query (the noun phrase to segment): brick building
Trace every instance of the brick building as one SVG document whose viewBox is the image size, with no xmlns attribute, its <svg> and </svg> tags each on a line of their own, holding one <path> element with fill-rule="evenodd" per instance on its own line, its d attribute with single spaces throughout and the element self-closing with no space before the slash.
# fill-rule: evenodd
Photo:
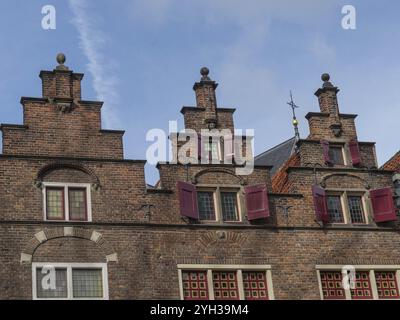
<svg viewBox="0 0 400 320">
<path fill-rule="evenodd" d="M 124 160 L 122 139 L 124 131 L 101 129 L 101 102 L 82 100 L 81 83 L 84 74 L 75 73 L 64 66 L 64 57 L 59 55 L 56 70 L 40 72 L 42 87 L 42 98 L 22 97 L 23 125 L 2 124 L 3 153 L 0 157 L 0 299 L 92 298 L 97 299 L 357 299 L 399 298 L 400 264 L 399 233 L 393 198 L 392 170 L 377 169 L 374 143 L 358 141 L 355 124 L 355 115 L 340 113 L 337 100 L 338 89 L 330 83 L 328 74 L 323 76 L 323 86 L 316 91 L 321 111 L 307 114 L 310 127 L 310 137 L 295 142 L 295 147 L 281 160 L 272 178 L 270 163 L 256 165 L 250 175 L 237 175 L 238 159 L 247 159 L 251 144 L 247 138 L 214 140 L 200 139 L 201 156 L 215 160 L 210 164 L 159 163 L 160 180 L 156 187 L 146 185 L 144 174 L 145 160 Z M 197 106 L 182 108 L 186 128 L 198 131 L 202 129 L 234 129 L 233 109 L 217 107 L 215 91 L 217 86 L 203 67 L 201 80 L 194 85 Z M 355 265 L 356 289 L 344 289 L 341 282 L 343 265 Z M 241 152 L 235 141 L 242 139 L 247 144 Z M 182 148 L 183 144 L 171 135 L 172 144 Z M 226 154 L 233 155 L 233 164 L 224 162 Z"/>
<path fill-rule="evenodd" d="M 383 168 L 381 169 L 394 171 L 394 174 L 392 179 L 394 183 L 395 188 L 396 202 L 398 208 L 400 208 L 400 151 L 399 151 L 381 167 Z"/>
</svg>

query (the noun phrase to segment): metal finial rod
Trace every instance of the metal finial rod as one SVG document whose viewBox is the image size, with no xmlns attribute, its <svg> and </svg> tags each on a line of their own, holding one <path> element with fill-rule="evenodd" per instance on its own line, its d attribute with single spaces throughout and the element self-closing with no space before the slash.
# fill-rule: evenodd
<svg viewBox="0 0 400 320">
<path fill-rule="evenodd" d="M 292 123 L 294 127 L 295 134 L 296 140 L 299 140 L 300 138 L 300 134 L 298 128 L 298 122 L 295 111 L 296 108 L 298 108 L 300 107 L 296 105 L 293 100 L 292 91 L 290 91 L 290 102 L 287 102 L 287 103 L 292 109 L 293 120 Z"/>
</svg>

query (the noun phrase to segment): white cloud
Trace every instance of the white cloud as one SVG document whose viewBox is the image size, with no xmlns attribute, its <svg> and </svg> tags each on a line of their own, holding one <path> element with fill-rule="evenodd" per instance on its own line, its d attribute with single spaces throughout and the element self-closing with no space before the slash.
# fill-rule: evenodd
<svg viewBox="0 0 400 320">
<path fill-rule="evenodd" d="M 96 28 L 93 18 L 88 13 L 88 5 L 86 0 L 68 0 L 73 14 L 73 18 L 72 22 L 78 31 L 80 43 L 79 44 L 84 54 L 89 61 L 87 65 L 89 71 L 93 78 L 93 87 L 96 94 L 96 99 L 104 102 L 103 113 L 104 125 L 108 128 L 112 128 L 119 127 L 119 122 L 116 110 L 119 99 L 119 96 L 116 89 L 118 81 L 117 77 L 113 74 L 110 59 L 106 58 L 101 51 L 107 40 L 106 35 Z"/>
</svg>

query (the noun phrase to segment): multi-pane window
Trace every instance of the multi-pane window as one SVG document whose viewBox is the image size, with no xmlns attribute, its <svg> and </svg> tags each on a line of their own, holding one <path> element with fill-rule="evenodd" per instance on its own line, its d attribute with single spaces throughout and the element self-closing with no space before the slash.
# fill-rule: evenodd
<svg viewBox="0 0 400 320">
<path fill-rule="evenodd" d="M 36 294 L 37 298 L 44 299 L 57 299 L 59 298 L 64 299 L 68 298 L 67 273 L 67 268 L 54 268 L 55 276 L 55 285 L 52 289 L 50 284 L 45 278 L 51 270 L 42 273 L 43 269 L 38 267 L 35 272 L 36 272 Z"/>
<path fill-rule="evenodd" d="M 357 271 L 355 275 L 355 288 L 351 289 L 351 293 L 352 299 L 372 299 L 372 291 L 369 274 L 369 271 Z"/>
<path fill-rule="evenodd" d="M 209 300 L 208 290 L 207 275 L 207 271 L 183 271 L 182 274 L 182 278 L 183 296 L 185 300 Z"/>
<path fill-rule="evenodd" d="M 220 221 L 231 222 L 240 221 L 240 208 L 238 198 L 238 190 L 232 189 L 222 189 L 216 188 L 214 189 L 201 189 L 197 191 L 197 195 L 199 215 L 200 220 L 205 220 Z"/>
<path fill-rule="evenodd" d="M 199 192 L 197 193 L 198 199 L 199 218 L 202 220 L 215 220 L 215 214 L 214 197 L 214 193 L 212 192 Z"/>
<path fill-rule="evenodd" d="M 64 188 L 56 187 L 47 187 L 46 190 L 46 213 L 47 219 L 52 220 L 64 220 L 65 216 L 64 193 Z"/>
<path fill-rule="evenodd" d="M 340 146 L 330 146 L 329 149 L 329 158 L 333 165 L 344 165 L 343 148 Z"/>
<path fill-rule="evenodd" d="M 352 223 L 365 223 L 365 218 L 362 201 L 362 197 L 360 196 L 349 196 L 347 197 L 348 201 L 349 209 L 350 216 Z"/>
<path fill-rule="evenodd" d="M 321 298 L 325 300 L 334 299 L 351 299 L 355 300 L 378 299 L 400 299 L 399 289 L 400 273 L 400 266 L 394 270 L 387 270 L 385 266 L 366 266 L 356 267 L 352 276 L 347 270 L 343 273 L 348 275 L 347 281 L 348 285 L 345 289 L 343 286 L 343 274 L 340 267 L 333 271 L 333 267 L 328 267 L 329 270 L 324 270 L 324 266 L 317 266 L 318 272 L 319 279 L 321 287 Z"/>
<path fill-rule="evenodd" d="M 237 269 L 231 265 L 227 266 L 219 265 L 207 265 L 203 267 L 200 265 L 178 265 L 181 283 L 181 298 L 187 300 L 263 300 L 274 299 L 270 266 L 240 266 L 244 269 Z"/>
<path fill-rule="evenodd" d="M 103 294 L 102 271 L 101 269 L 76 269 L 72 268 L 72 276 L 73 298 L 102 298 Z"/>
<path fill-rule="evenodd" d="M 363 224 L 367 224 L 367 217 L 366 212 L 363 201 L 363 195 L 346 191 L 342 192 L 335 191 L 330 194 L 328 190 L 326 200 L 329 217 L 331 223 L 342 223 Z"/>
<path fill-rule="evenodd" d="M 320 271 L 320 279 L 322 292 L 324 300 L 332 300 L 345 299 L 345 292 L 343 288 L 342 281 L 342 275 L 341 271 Z"/>
<path fill-rule="evenodd" d="M 106 264 L 84 264 L 74 263 L 70 264 L 58 263 L 32 263 L 33 273 L 33 299 L 108 299 L 107 271 Z"/>
<path fill-rule="evenodd" d="M 342 223 L 344 222 L 342 206 L 341 201 L 341 197 L 339 196 L 328 196 L 327 199 L 327 207 L 330 220 L 331 223 Z"/>
<path fill-rule="evenodd" d="M 376 271 L 375 274 L 376 283 L 378 295 L 380 299 L 398 299 L 400 298 L 397 279 L 396 278 L 396 272 L 394 271 Z"/>
<path fill-rule="evenodd" d="M 238 285 L 236 274 L 236 271 L 214 271 L 212 274 L 213 282 L 214 298 L 217 300 L 239 300 Z"/>
<path fill-rule="evenodd" d="M 87 207 L 86 192 L 87 192 L 86 188 L 71 188 L 73 187 L 69 188 L 68 189 L 69 207 L 69 211 L 70 219 L 73 220 L 86 220 L 87 218 Z"/>
<path fill-rule="evenodd" d="M 44 183 L 43 193 L 44 201 L 43 201 L 46 220 L 78 221 L 91 221 L 90 189 L 90 184 L 48 183 Z"/>
<path fill-rule="evenodd" d="M 215 141 L 214 140 L 213 142 L 211 137 L 208 138 L 208 140 L 206 136 L 204 139 L 205 140 L 204 145 L 204 156 L 208 158 L 210 161 L 213 160 L 220 160 L 219 149 L 219 143 Z"/>
<path fill-rule="evenodd" d="M 222 192 L 220 193 L 221 197 L 221 204 L 222 216 L 224 221 L 237 221 L 238 219 L 238 212 L 237 193 L 235 192 Z"/>
<path fill-rule="evenodd" d="M 242 273 L 244 292 L 246 300 L 268 300 L 268 292 L 267 281 L 265 272 L 257 271 L 243 271 Z"/>
</svg>

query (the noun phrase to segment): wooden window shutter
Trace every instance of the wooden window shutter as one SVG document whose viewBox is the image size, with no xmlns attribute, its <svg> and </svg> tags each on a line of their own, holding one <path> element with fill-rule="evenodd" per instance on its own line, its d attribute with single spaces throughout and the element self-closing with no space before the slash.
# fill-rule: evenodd
<svg viewBox="0 0 400 320">
<path fill-rule="evenodd" d="M 180 205 L 180 212 L 181 216 L 188 217 L 194 219 L 199 219 L 198 207 L 197 200 L 197 195 L 196 186 L 192 184 L 186 182 L 178 181 L 178 189 Z"/>
<path fill-rule="evenodd" d="M 379 223 L 380 222 L 394 221 L 397 220 L 396 211 L 394 204 L 392 189 L 389 187 L 370 191 L 370 197 L 373 209 L 375 222 Z"/>
<path fill-rule="evenodd" d="M 312 188 L 313 199 L 314 203 L 316 219 L 317 221 L 321 221 L 325 223 L 329 223 L 329 216 L 327 208 L 326 195 L 326 194 L 325 190 L 320 187 L 316 185 L 315 184 Z"/>
<path fill-rule="evenodd" d="M 333 163 L 332 162 L 329 155 L 329 142 L 326 140 L 321 140 L 320 142 L 322 146 L 323 150 L 323 154 L 325 163 L 329 164 Z"/>
<path fill-rule="evenodd" d="M 249 186 L 245 187 L 245 196 L 247 213 L 247 217 L 249 221 L 259 219 L 266 218 L 270 217 L 269 203 L 268 199 L 267 186 L 263 184 L 264 185 L 259 185 Z"/>
<path fill-rule="evenodd" d="M 355 140 L 353 140 L 349 142 L 349 148 L 352 160 L 352 164 L 355 165 L 359 165 L 361 162 L 361 157 L 359 149 L 359 145 L 357 141 Z"/>
</svg>

